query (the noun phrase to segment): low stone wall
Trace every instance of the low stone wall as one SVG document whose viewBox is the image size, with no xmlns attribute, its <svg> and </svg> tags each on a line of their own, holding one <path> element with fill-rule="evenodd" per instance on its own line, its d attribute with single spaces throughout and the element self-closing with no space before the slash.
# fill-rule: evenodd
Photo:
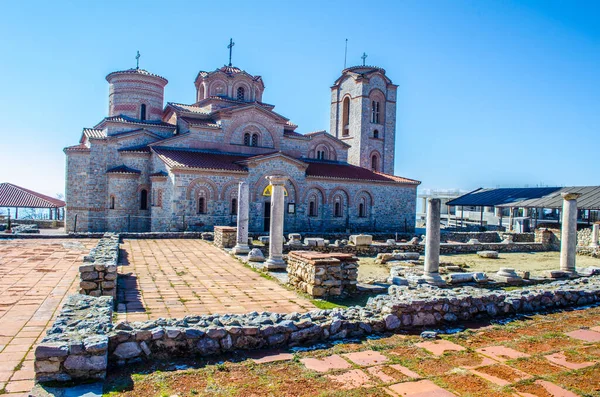
<svg viewBox="0 0 600 397">
<path fill-rule="evenodd" d="M 231 248 L 235 247 L 236 243 L 236 237 L 237 229 L 236 227 L 222 226 L 214 226 L 214 243 L 217 247 L 222 248 Z"/>
<path fill-rule="evenodd" d="M 593 247 L 587 246 L 589 247 L 577 247 L 577 255 L 590 256 L 596 258 L 600 258 L 600 247 Z"/>
<path fill-rule="evenodd" d="M 332 297 L 355 293 L 357 288 L 358 268 L 358 258 L 350 254 L 325 254 L 307 251 L 291 251 L 288 256 L 288 263 L 287 267 L 289 282 L 293 287 L 314 297 Z"/>
<path fill-rule="evenodd" d="M 117 268 L 119 257 L 119 235 L 115 233 L 106 233 L 100 240 L 96 246 L 84 258 L 84 264 L 79 267 L 80 277 L 80 294 L 95 296 L 107 296 L 116 297 L 117 285 Z"/>
<path fill-rule="evenodd" d="M 40 382 L 100 379 L 105 379 L 108 362 L 108 338 L 107 334 L 111 329 L 113 301 L 112 297 L 92 297 L 78 294 L 69 296 L 53 326 L 47 331 L 47 335 L 35 349 L 35 366 L 36 380 Z"/>
<path fill-rule="evenodd" d="M 39 381 L 103 378 L 107 364 L 120 365 L 147 360 L 214 355 L 239 350 L 288 347 L 318 342 L 426 326 L 442 326 L 476 319 L 544 311 L 567 307 L 600 303 L 600 277 L 593 277 L 555 282 L 541 286 L 510 291 L 493 291 L 471 287 L 444 289 L 423 285 L 415 287 L 390 287 L 390 294 L 370 298 L 366 307 L 352 307 L 347 309 L 317 310 L 302 314 L 295 313 L 281 314 L 266 312 L 259 313 L 189 316 L 179 319 L 160 319 L 134 323 L 122 322 L 113 327 L 110 323 L 112 312 L 112 297 L 71 296 L 48 335 L 36 349 L 36 376 Z M 108 339 L 108 361 L 106 346 Z"/>
<path fill-rule="evenodd" d="M 302 245 L 284 245 L 283 252 L 288 253 L 292 251 L 311 251 L 323 253 L 346 253 L 363 257 L 365 256 L 374 257 L 381 253 L 393 253 L 394 251 L 409 252 L 417 252 L 423 254 L 425 250 L 425 244 L 415 244 L 400 243 L 395 245 L 375 244 L 368 246 L 361 246 L 347 245 L 339 246 L 332 244 L 323 247 Z M 515 243 L 511 244 L 497 243 L 475 244 L 466 244 L 440 243 L 440 250 L 441 254 L 450 254 L 473 253 L 485 250 L 492 250 L 500 252 L 540 252 L 552 250 L 552 247 L 547 246 L 542 243 Z M 252 248 L 260 248 L 264 255 L 268 255 L 268 247 L 264 246 L 252 246 Z"/>
<path fill-rule="evenodd" d="M 109 352 L 109 363 L 124 364 L 142 359 L 169 359 L 175 357 L 207 356 L 240 350 L 294 346 L 388 331 L 426 326 L 437 326 L 485 317 L 494 317 L 596 303 L 600 302 L 600 279 L 592 278 L 551 283 L 536 289 L 526 289 L 507 292 L 466 287 L 452 290 L 427 286 L 411 287 L 391 287 L 389 296 L 381 295 L 370 299 L 366 307 L 352 307 L 347 309 L 317 310 L 302 315 L 295 313 L 284 315 L 268 312 L 239 315 L 220 315 L 188 316 L 182 319 L 162 319 L 144 322 L 120 323 L 110 335 Z"/>
</svg>

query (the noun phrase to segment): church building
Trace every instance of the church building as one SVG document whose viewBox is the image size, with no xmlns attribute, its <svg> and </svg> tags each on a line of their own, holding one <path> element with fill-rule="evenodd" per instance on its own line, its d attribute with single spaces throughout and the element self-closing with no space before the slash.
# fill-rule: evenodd
<svg viewBox="0 0 600 397">
<path fill-rule="evenodd" d="M 285 188 L 285 231 L 400 232 L 414 227 L 418 181 L 394 175 L 396 87 L 381 67 L 357 66 L 344 69 L 331 88 L 331 130 L 300 133 L 296 124 L 274 110 L 274 105 L 262 102 L 265 86 L 262 79 L 230 64 L 210 72 L 200 71 L 195 78 L 196 101 L 192 105 L 163 101 L 167 79 L 139 68 L 110 73 L 106 78 L 109 84 L 109 114 L 92 128 L 84 128 L 79 143 L 64 149 L 66 156 L 66 228 L 68 232 L 146 231 L 211 231 L 214 225 L 236 225 L 238 182 L 246 180 L 250 189 L 250 210 L 249 231 L 268 232 L 270 216 L 270 190 L 266 176 L 283 175 L 288 177 Z"/>
</svg>

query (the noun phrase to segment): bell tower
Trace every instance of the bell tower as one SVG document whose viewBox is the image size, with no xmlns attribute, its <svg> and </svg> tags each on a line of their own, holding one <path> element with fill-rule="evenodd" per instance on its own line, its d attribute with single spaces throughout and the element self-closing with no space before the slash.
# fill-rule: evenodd
<svg viewBox="0 0 600 397">
<path fill-rule="evenodd" d="M 331 88 L 331 112 L 330 133 L 351 146 L 348 151 L 348 162 L 353 165 L 388 174 L 394 174 L 395 135 L 396 115 L 396 93 L 397 87 L 386 75 L 384 69 L 372 66 L 355 66 L 343 70 L 341 75 Z"/>
</svg>

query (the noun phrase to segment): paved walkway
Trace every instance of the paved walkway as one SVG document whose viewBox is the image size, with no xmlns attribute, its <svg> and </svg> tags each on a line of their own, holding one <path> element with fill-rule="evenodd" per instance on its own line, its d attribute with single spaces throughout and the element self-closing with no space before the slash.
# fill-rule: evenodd
<svg viewBox="0 0 600 397">
<path fill-rule="evenodd" d="M 221 250 L 204 241 L 192 239 L 170 239 L 147 240 L 125 240 L 122 245 L 123 251 L 122 259 L 123 265 L 119 267 L 120 281 L 119 289 L 124 292 L 118 310 L 118 320 L 139 321 L 162 317 L 179 318 L 189 314 L 244 313 L 255 311 L 268 311 L 284 313 L 309 311 L 315 308 L 308 300 L 285 288 L 274 281 L 263 278 Z"/>
<path fill-rule="evenodd" d="M 77 240 L 69 239 L 53 240 L 30 239 L 26 240 L 0 240 L 0 394 L 12 397 L 27 396 L 33 385 L 34 372 L 33 363 L 33 345 L 45 335 L 45 330 L 50 324 L 57 309 L 68 292 L 76 292 L 78 269 L 83 257 L 95 244 L 96 240 Z"/>
</svg>

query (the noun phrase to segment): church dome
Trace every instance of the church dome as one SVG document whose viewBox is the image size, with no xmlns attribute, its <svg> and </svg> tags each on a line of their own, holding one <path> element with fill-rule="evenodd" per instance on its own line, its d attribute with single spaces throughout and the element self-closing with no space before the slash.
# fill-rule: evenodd
<svg viewBox="0 0 600 397">
<path fill-rule="evenodd" d="M 169 81 L 163 77 L 143 69 L 135 68 L 125 70 L 112 72 L 105 77 L 109 84 L 109 117 L 122 115 L 143 121 L 147 120 L 152 121 L 156 121 L 161 119 L 162 115 L 164 95 L 164 88 Z"/>
<path fill-rule="evenodd" d="M 246 102 L 261 101 L 264 89 L 264 85 L 261 76 L 253 76 L 240 68 L 230 65 L 226 65 L 211 72 L 201 71 L 198 74 L 194 82 L 197 90 L 197 102 L 215 96 Z"/>
</svg>

